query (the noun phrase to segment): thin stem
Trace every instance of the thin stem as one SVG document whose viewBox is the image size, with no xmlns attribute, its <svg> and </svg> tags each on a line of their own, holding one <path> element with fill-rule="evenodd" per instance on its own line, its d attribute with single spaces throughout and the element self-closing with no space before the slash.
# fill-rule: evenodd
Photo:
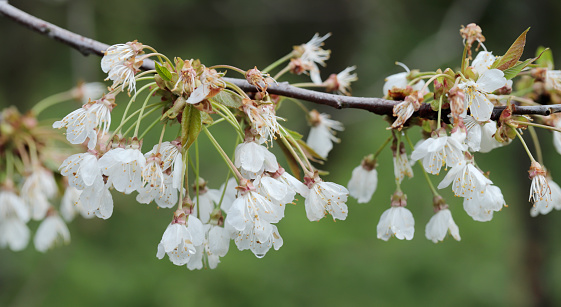
<svg viewBox="0 0 561 307">
<path fill-rule="evenodd" d="M 222 192 L 221 195 L 220 199 L 217 205 L 218 208 L 222 208 L 221 207 L 224 197 L 225 196 L 228 185 L 230 174 L 232 172 L 228 172 L 225 183 L 224 182 L 224 187 Z"/>
<path fill-rule="evenodd" d="M 146 107 L 149 99 L 151 98 L 153 93 L 159 89 L 160 88 L 155 88 L 148 94 L 140 110 L 140 112 L 139 117 L 137 121 L 136 126 L 133 137 L 137 137 L 139 128 L 140 127 L 140 123 L 143 117 L 143 114 Z"/>
<path fill-rule="evenodd" d="M 288 65 L 285 67 L 280 71 L 272 78 L 275 80 L 279 80 L 280 77 L 284 74 L 290 70 L 290 65 Z"/>
<path fill-rule="evenodd" d="M 464 48 L 462 58 L 461 68 L 460 72 L 463 74 L 465 74 L 466 57 L 467 55 L 468 47 L 468 43 L 464 44 Z"/>
<path fill-rule="evenodd" d="M 185 189 L 188 193 L 188 190 L 183 188 L 185 184 L 185 182 L 188 182 L 188 162 L 187 164 L 188 156 L 188 150 L 184 150 L 182 154 L 183 154 L 182 159 L 183 157 L 183 172 L 184 172 L 181 177 L 181 185 L 179 189 L 180 191 L 178 210 L 181 210 L 182 208 L 184 196 L 184 191 Z"/>
<path fill-rule="evenodd" d="M 310 110 L 300 101 L 297 99 L 292 98 L 288 97 L 284 98 L 286 99 L 293 102 L 294 103 L 299 107 L 305 112 L 307 119 L 309 116 Z"/>
<path fill-rule="evenodd" d="M 37 116 L 44 110 L 49 107 L 59 103 L 67 101 L 73 98 L 74 97 L 73 92 L 73 90 L 69 90 L 64 92 L 55 94 L 48 97 L 40 101 L 31 109 L 31 113 L 36 115 Z"/>
<path fill-rule="evenodd" d="M 157 108 L 153 108 L 147 112 L 142 116 L 141 120 L 142 120 L 147 117 L 152 113 L 157 110 L 160 110 Z M 129 134 L 134 127 L 135 129 L 135 125 L 133 123 L 122 135 L 123 137 Z M 134 113 L 138 113 L 142 110 L 136 110 L 138 111 Z M 158 121 L 160 121 L 162 120 L 158 118 Z M 113 138 L 114 134 L 113 134 L 111 138 Z M 131 116 L 132 118 L 132 115 Z"/>
<path fill-rule="evenodd" d="M 136 80 L 138 81 L 140 77 L 145 76 L 143 75 L 154 74 L 158 72 L 154 69 L 155 70 L 150 70 L 144 71 L 135 76 Z"/>
<path fill-rule="evenodd" d="M 215 65 L 208 68 L 212 69 L 223 68 L 232 70 L 237 72 L 241 74 L 245 77 L 246 73 L 247 72 L 239 68 L 229 65 Z"/>
<path fill-rule="evenodd" d="M 418 160 L 417 162 L 420 166 L 424 175 L 425 178 L 434 197 L 435 196 L 440 196 L 429 177 L 428 174 L 424 168 L 421 160 Z M 410 146 L 413 151 L 414 147 L 414 146 L 407 134 L 406 132 L 405 134 L 405 138 L 409 146 Z"/>
<path fill-rule="evenodd" d="M 437 119 L 437 126 L 440 126 L 441 121 L 441 117 L 442 105 L 443 95 L 440 95 L 439 102 L 438 112 Z"/>
<path fill-rule="evenodd" d="M 292 86 L 300 88 L 309 87 L 322 88 L 326 88 L 326 85 L 322 83 L 321 84 L 317 84 L 312 82 L 306 82 L 304 83 L 297 83 L 291 84 Z"/>
<path fill-rule="evenodd" d="M 293 52 L 290 52 L 290 53 L 284 56 L 271 64 L 261 71 L 264 73 L 266 73 L 277 67 L 279 65 L 286 61 L 291 59 L 294 55 Z"/>
<path fill-rule="evenodd" d="M 535 160 L 527 146 L 527 145 L 519 132 L 514 126 L 510 125 L 508 125 L 513 129 L 520 140 L 531 161 L 532 162 L 536 162 L 536 160 Z"/>
<path fill-rule="evenodd" d="M 121 124 L 118 129 L 116 129 L 114 134 L 119 133 L 121 127 L 126 118 L 128 111 L 138 95 L 139 94 L 147 88 L 148 88 L 153 84 L 155 84 L 155 82 L 153 83 L 147 84 L 138 90 L 129 101 L 125 109 L 121 120 Z"/>
<path fill-rule="evenodd" d="M 540 144 L 539 139 L 535 130 L 535 128 L 530 126 L 528 129 L 529 132 L 534 143 L 536 154 L 538 161 L 541 165 L 544 165 L 543 157 L 541 148 Z"/>
<path fill-rule="evenodd" d="M 386 140 L 379 148 L 375 153 L 373 157 L 374 160 L 376 160 L 379 155 L 380 155 L 383 150 L 389 143 L 394 137 L 395 136 L 391 135 Z"/>
<path fill-rule="evenodd" d="M 561 129 L 559 128 L 554 127 L 546 125 L 539 124 L 531 122 L 527 122 L 512 120 L 511 122 L 515 124 L 530 126 L 546 129 L 554 131 L 561 132 Z"/>
<path fill-rule="evenodd" d="M 232 89 L 241 96 L 242 96 L 242 98 L 250 99 L 246 92 L 241 89 L 241 88 L 234 84 L 230 82 L 225 81 L 226 86 Z"/>
<path fill-rule="evenodd" d="M 314 168 L 313 167 L 308 159 L 307 159 L 305 154 L 302 149 L 297 142 L 284 128 L 285 127 L 280 126 L 281 129 L 283 133 L 281 134 L 281 138 L 291 153 L 300 165 L 305 172 L 312 172 Z M 299 155 L 294 151 L 293 147 L 297 147 L 296 148 L 302 157 L 306 161 L 307 167 L 304 164 L 301 160 Z M 288 144 L 284 142 L 287 140 L 292 144 Z"/>
<path fill-rule="evenodd" d="M 200 211 L 199 192 L 199 165 L 199 153 L 198 142 L 198 138 L 196 138 L 194 144 L 195 142 L 195 159 L 196 163 L 195 172 L 195 182 L 197 210 L 197 217 L 200 218 Z"/>
<path fill-rule="evenodd" d="M 233 163 L 224 151 L 219 144 L 205 126 L 203 124 L 203 130 L 208 137 L 212 144 L 213 144 L 229 167 L 230 169 L 238 179 L 238 181 L 242 179 L 243 177 L 241 174 L 234 165 Z"/>
<path fill-rule="evenodd" d="M 432 84 L 432 83 L 436 78 L 443 77 L 447 78 L 453 81 L 454 81 L 454 78 L 446 74 L 437 74 L 433 76 L 428 80 L 427 80 L 425 84 L 419 92 L 421 92 L 421 93 L 427 89 L 430 84 Z"/>
<path fill-rule="evenodd" d="M 140 110 L 136 110 L 136 111 L 127 117 L 126 119 L 122 120 L 118 127 L 116 128 L 110 137 L 109 140 L 111 140 L 125 124 L 137 114 L 141 111 Z M 159 102 L 147 106 L 146 108 L 152 108 L 161 105 L 162 105 L 166 102 Z M 149 111 L 146 115 L 151 113 L 153 111 Z"/>
</svg>

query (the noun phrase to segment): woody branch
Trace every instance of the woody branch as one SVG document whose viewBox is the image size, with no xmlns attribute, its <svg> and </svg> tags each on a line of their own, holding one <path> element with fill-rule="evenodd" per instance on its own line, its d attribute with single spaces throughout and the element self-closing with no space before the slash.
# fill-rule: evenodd
<svg viewBox="0 0 561 307">
<path fill-rule="evenodd" d="M 277 84 L 273 84 L 268 87 L 268 93 L 299 99 L 322 105 L 326 105 L 337 109 L 350 108 L 366 110 L 378 115 L 387 115 L 392 116 L 394 106 L 400 102 L 378 98 L 344 96 L 326 93 L 294 87 L 285 82 Z M 77 34 L 52 24 L 18 9 L 11 5 L 5 0 L 0 0 L 0 14 L 30 29 L 69 46 L 79 51 L 86 56 L 91 54 L 102 56 L 109 45 Z M 561 105 L 545 105 L 543 106 L 515 106 L 513 114 L 518 115 L 540 115 L 547 116 L 553 113 L 561 112 Z M 437 119 L 437 111 L 432 110 L 430 105 L 424 104 L 412 117 L 431 119 Z M 224 80 L 233 84 L 248 92 L 256 92 L 255 87 L 243 79 L 225 77 Z M 498 106 L 494 108 L 491 119 L 496 121 L 505 107 Z M 154 62 L 147 58 L 141 67 L 146 70 L 154 69 Z M 443 114 L 447 115 L 447 110 L 443 110 Z"/>
</svg>

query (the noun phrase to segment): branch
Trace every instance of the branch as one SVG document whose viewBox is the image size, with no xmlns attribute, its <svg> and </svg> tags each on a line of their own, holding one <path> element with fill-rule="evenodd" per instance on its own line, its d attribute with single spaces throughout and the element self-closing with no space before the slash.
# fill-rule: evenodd
<svg viewBox="0 0 561 307">
<path fill-rule="evenodd" d="M 393 115 L 393 106 L 400 102 L 380 98 L 372 98 L 344 96 L 314 91 L 295 87 L 284 82 L 277 85 L 270 85 L 267 90 L 269 93 L 303 100 L 329 106 L 338 109 L 348 108 L 363 109 L 379 115 Z M 80 51 L 85 56 L 92 54 L 102 56 L 109 45 L 97 41 L 66 30 L 22 11 L 12 6 L 5 0 L 0 0 L 0 14 L 32 30 L 49 37 Z M 553 113 L 561 112 L 561 105 L 546 105 L 542 106 L 517 106 L 514 111 L 517 116 L 526 114 L 547 116 Z M 424 104 L 413 116 L 429 119 L 437 119 L 437 112 L 433 111 L 428 104 Z M 224 78 L 225 80 L 234 84 L 246 92 L 255 92 L 256 88 L 243 79 L 231 78 Z M 154 69 L 154 64 L 153 60 L 145 59 L 142 68 L 147 70 Z M 505 107 L 495 107 L 491 119 L 497 120 Z M 450 110 L 443 110 L 444 115 L 448 115 L 444 112 Z"/>
</svg>

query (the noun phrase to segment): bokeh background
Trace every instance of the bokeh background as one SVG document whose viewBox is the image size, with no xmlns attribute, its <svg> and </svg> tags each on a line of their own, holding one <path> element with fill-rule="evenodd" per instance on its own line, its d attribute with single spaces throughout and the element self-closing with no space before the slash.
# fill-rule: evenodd
<svg viewBox="0 0 561 307">
<path fill-rule="evenodd" d="M 331 306 L 354 305 L 396 306 L 514 306 L 561 305 L 561 240 L 559 236 L 561 213 L 556 211 L 533 219 L 529 217 L 527 170 L 530 164 L 518 141 L 507 147 L 475 156 L 482 169 L 491 171 L 491 179 L 501 188 L 508 205 L 488 223 L 475 222 L 463 211 L 461 198 L 454 198 L 448 189 L 441 193 L 448 201 L 462 238 L 459 243 L 450 238 L 436 245 L 424 238 L 424 229 L 433 212 L 430 193 L 417 166 L 415 179 L 405 180 L 402 188 L 409 196 L 408 208 L 414 213 L 416 233 L 412 242 L 394 239 L 386 242 L 376 239 L 376 225 L 394 190 L 390 151 L 383 152 L 379 161 L 379 185 L 372 201 L 364 205 L 350 199 L 348 220 L 333 222 L 329 217 L 313 224 L 306 219 L 302 201 L 286 209 L 286 216 L 278 225 L 285 244 L 279 251 L 270 250 L 264 259 L 258 259 L 249 251 L 239 252 L 233 243 L 216 270 L 191 271 L 155 257 L 156 247 L 173 212 L 136 203 L 133 197 L 114 194 L 115 210 L 109 221 L 76 219 L 69 226 L 73 242 L 40 255 L 31 244 L 22 253 L 0 250 L 0 306 L 161 306 L 165 305 L 232 306 Z M 167 55 L 201 59 L 206 65 L 231 64 L 245 69 L 265 66 L 289 52 L 293 46 L 308 41 L 314 33 L 332 33 L 325 46 L 333 52 L 322 77 L 356 64 L 360 80 L 353 85 L 354 96 L 381 96 L 384 77 L 402 71 L 395 61 L 423 70 L 458 66 L 462 48 L 459 27 L 474 21 L 482 26 L 487 48 L 498 55 L 504 53 L 516 37 L 530 26 L 524 59 L 532 56 L 539 45 L 551 47 L 557 62 L 561 64 L 561 2 L 543 0 L 529 1 L 491 0 L 453 1 L 338 0 L 210 1 L 182 0 L 153 1 L 143 0 L 28 0 L 9 3 L 48 21 L 112 45 L 138 39 Z M 1 46 L 0 106 L 16 105 L 23 112 L 47 95 L 67 90 L 81 80 L 90 82 L 104 79 L 97 56 L 84 57 L 76 51 L 0 17 Z M 363 156 L 375 151 L 389 134 L 382 118 L 357 110 L 336 110 L 317 107 L 345 124 L 346 130 L 338 134 L 342 140 L 323 167 L 331 173 L 325 179 L 345 185 Z M 202 174 L 213 188 L 218 188 L 226 176 L 226 169 L 203 136 L 200 141 Z M 561 182 L 561 163 L 551 144 L 551 133 L 540 131 L 546 164 L 557 182 Z M 305 119 L 295 106 L 287 102 L 281 111 L 288 127 L 307 133 Z M 42 120 L 53 122 L 79 106 L 76 101 L 44 112 Z M 218 129 L 217 136 L 221 142 L 232 143 L 233 133 Z M 412 130 L 411 137 L 419 139 L 419 130 Z M 150 136 L 155 143 L 159 131 Z M 435 184 L 443 178 L 431 177 Z M 31 223 L 32 231 L 39 225 Z"/>
</svg>

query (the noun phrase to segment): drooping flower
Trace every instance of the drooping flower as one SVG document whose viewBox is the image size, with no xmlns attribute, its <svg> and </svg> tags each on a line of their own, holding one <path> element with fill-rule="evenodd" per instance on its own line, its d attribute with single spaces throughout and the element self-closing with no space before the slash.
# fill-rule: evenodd
<svg viewBox="0 0 561 307">
<path fill-rule="evenodd" d="M 72 93 L 74 98 L 80 101 L 84 104 L 89 102 L 91 100 L 97 100 L 101 98 L 106 91 L 106 87 L 103 83 L 99 82 L 91 82 L 89 83 L 81 83 L 73 89 Z"/>
<path fill-rule="evenodd" d="M 20 219 L 13 216 L 4 220 L 0 221 L 0 248 L 9 247 L 13 251 L 19 251 L 24 250 L 27 245 L 29 241 L 30 235 L 29 229 L 25 223 Z"/>
<path fill-rule="evenodd" d="M 491 121 L 486 123 L 481 123 L 477 121 L 471 116 L 467 116 L 463 118 L 467 131 L 466 143 L 471 151 L 485 153 L 491 151 L 492 149 L 505 145 L 497 141 L 494 136 L 497 130 L 497 126 L 495 121 Z"/>
<path fill-rule="evenodd" d="M 393 154 L 394 172 L 395 178 L 397 182 L 401 183 L 405 176 L 412 178 L 413 176 L 413 172 L 405 150 L 404 142 L 400 142 L 399 149 L 394 149 L 392 146 Z"/>
<path fill-rule="evenodd" d="M 505 201 L 501 191 L 497 186 L 492 185 L 488 184 L 485 189 L 482 193 L 475 193 L 470 197 L 464 198 L 463 205 L 464 209 L 468 215 L 472 217 L 476 221 L 484 222 L 491 220 L 493 216 L 493 212 L 500 211 L 505 205 Z"/>
<path fill-rule="evenodd" d="M 60 209 L 60 213 L 63 218 L 67 223 L 73 220 L 77 212 L 80 213 L 83 218 L 90 218 L 94 217 L 86 211 L 81 204 L 80 199 L 82 191 L 72 186 L 67 186 L 61 200 Z"/>
<path fill-rule="evenodd" d="M 75 154 L 65 159 L 59 167 L 60 174 L 68 177 L 68 183 L 79 190 L 83 190 L 87 187 L 94 185 L 95 182 L 103 181 L 102 177 L 102 172 L 98 162 L 97 155 L 91 152 L 87 152 L 85 153 Z"/>
<path fill-rule="evenodd" d="M 30 175 L 25 179 L 20 192 L 30 211 L 31 218 L 35 220 L 42 220 L 45 216 L 50 205 L 49 200 L 56 196 L 58 189 L 52 172 L 46 169 L 42 167 L 35 167 Z"/>
<path fill-rule="evenodd" d="M 195 216 L 191 215 L 186 216 L 182 210 L 178 210 L 174 215 L 174 220 L 169 224 L 164 233 L 161 241 L 158 245 L 157 258 L 162 259 L 166 253 L 172 263 L 179 266 L 185 265 L 189 262 L 190 258 L 194 256 L 196 252 L 196 246 L 202 245 L 204 241 L 205 235 L 203 224 Z"/>
<path fill-rule="evenodd" d="M 53 124 L 53 128 L 67 128 L 66 135 L 67 140 L 73 144 L 83 144 L 89 137 L 88 149 L 92 150 L 96 147 L 99 132 L 103 135 L 108 132 L 111 122 L 111 111 L 115 105 L 115 95 L 105 95 L 100 99 L 93 102 L 89 102 L 85 104 L 79 109 L 72 112 L 65 117 L 61 121 L 57 121 Z"/>
<path fill-rule="evenodd" d="M 265 232 L 269 234 L 265 237 L 258 236 L 258 232 L 255 228 L 260 227 L 256 224 L 241 231 L 234 235 L 234 241 L 239 250 L 244 250 L 248 249 L 252 251 L 257 258 L 263 258 L 272 246 L 276 250 L 280 249 L 283 244 L 283 240 L 278 231 L 278 229 L 275 225 L 269 224 L 265 227 L 269 228 L 267 232 Z"/>
<path fill-rule="evenodd" d="M 207 186 L 207 182 L 200 176 L 198 180 L 193 186 L 193 195 L 197 195 L 197 199 L 198 201 L 194 203 L 193 213 L 198 216 L 202 223 L 208 223 L 210 219 L 211 214 L 215 208 L 215 204 L 218 204 L 222 195 L 221 191 L 214 189 L 209 189 Z"/>
<path fill-rule="evenodd" d="M 410 241 L 414 235 L 414 219 L 411 212 L 405 208 L 407 196 L 400 192 L 396 192 L 392 197 L 392 203 L 390 209 L 388 209 L 383 213 L 377 226 L 377 238 L 387 241 L 393 236 L 401 240 L 405 239 Z"/>
<path fill-rule="evenodd" d="M 261 144 L 266 141 L 270 141 L 271 145 L 277 134 L 280 134 L 280 128 L 277 119 L 283 119 L 275 115 L 274 103 L 267 103 L 257 104 L 252 100 L 248 99 L 244 99 L 242 108 L 250 122 L 251 126 L 251 133 L 256 137 L 256 141 Z"/>
<path fill-rule="evenodd" d="M 325 61 L 329 59 L 330 55 L 330 50 L 325 50 L 321 48 L 324 44 L 324 42 L 327 38 L 331 36 L 331 33 L 328 33 L 321 38 L 317 32 L 308 43 L 297 46 L 294 47 L 295 51 L 299 56 L 304 66 L 310 66 L 310 76 L 312 80 L 315 84 L 321 84 L 322 82 L 318 66 L 317 65 L 325 66 Z"/>
<path fill-rule="evenodd" d="M 190 258 L 187 264 L 187 268 L 191 270 L 200 269 L 204 267 L 203 263 L 207 263 L 209 268 L 212 269 L 216 268 L 220 261 L 220 257 L 224 257 L 227 253 L 229 248 L 230 237 L 227 231 L 222 227 L 215 225 L 205 224 L 203 225 L 205 232 L 205 238 L 203 244 L 195 247 L 196 251 L 195 255 Z"/>
<path fill-rule="evenodd" d="M 110 150 L 99 159 L 99 166 L 105 176 L 108 176 L 108 182 L 110 182 L 117 191 L 129 194 L 139 189 L 142 185 L 142 171 L 146 165 L 146 158 L 140 151 L 138 145 L 134 145 L 127 148 L 117 148 Z"/>
<path fill-rule="evenodd" d="M 182 148 L 180 141 L 176 140 L 170 142 L 167 141 L 160 144 L 155 144 L 152 150 L 145 154 L 145 157 L 155 157 L 159 152 L 159 163 L 161 171 L 164 172 L 170 173 L 173 179 L 172 185 L 174 189 L 179 189 L 181 185 L 181 179 L 183 176 L 183 171 L 184 167 L 183 162 L 183 157 L 181 152 Z M 154 163 L 158 163 L 156 158 L 154 158 Z"/>
<path fill-rule="evenodd" d="M 411 159 L 415 161 L 422 159 L 423 168 L 429 173 L 434 174 L 439 174 L 441 168 L 444 163 L 449 167 L 452 167 L 463 160 L 464 155 L 463 152 L 468 149 L 464 142 L 466 135 L 465 130 L 461 129 L 457 129 L 450 134 L 452 135 L 448 137 L 444 129 L 439 129 L 438 131 L 433 133 L 432 137 L 424 141 L 414 149 L 411 155 Z"/>
<path fill-rule="evenodd" d="M 336 92 L 342 95 L 350 95 L 351 93 L 350 83 L 359 80 L 356 73 L 351 74 L 352 71 L 356 69 L 356 65 L 351 67 L 348 67 L 339 73 L 337 74 L 331 74 L 330 76 L 324 83 L 327 92 Z"/>
<path fill-rule="evenodd" d="M 179 189 L 173 188 L 173 184 L 174 178 L 170 175 L 164 173 L 161 181 L 154 181 L 154 183 L 148 183 L 144 186 L 138 189 L 138 193 L 136 200 L 140 203 L 144 204 L 148 204 L 154 200 L 159 207 L 164 208 L 171 208 L 177 204 L 178 200 L 178 195 Z"/>
<path fill-rule="evenodd" d="M 39 251 L 44 253 L 55 245 L 60 243 L 67 244 L 70 242 L 70 233 L 67 226 L 59 215 L 54 213 L 46 217 L 43 221 L 39 226 L 36 233 L 34 238 L 34 242 L 35 248 Z"/>
<path fill-rule="evenodd" d="M 449 170 L 445 177 L 438 186 L 438 189 L 442 189 L 447 187 L 452 183 L 452 189 L 456 196 L 469 198 L 479 193 L 483 193 L 488 185 L 492 184 L 492 181 L 485 177 L 481 171 L 474 166 L 473 159 L 468 160 L 462 160 Z"/>
<path fill-rule="evenodd" d="M 348 213 L 348 208 L 346 203 L 349 192 L 346 188 L 338 184 L 330 182 L 324 182 L 318 175 L 316 171 L 314 174 L 310 174 L 305 177 L 305 182 L 309 189 L 309 191 L 305 201 L 305 207 L 307 216 L 310 221 L 317 221 L 323 218 L 328 212 L 334 219 L 345 220 Z"/>
<path fill-rule="evenodd" d="M 529 177 L 532 181 L 530 190 L 529 201 L 533 203 L 544 200 L 548 201 L 552 201 L 552 195 L 551 189 L 546 178 L 546 171 L 538 162 L 534 161 L 531 164 L 529 172 Z"/>
<path fill-rule="evenodd" d="M 326 158 L 328 154 L 333 148 L 333 142 L 339 143 L 341 140 L 335 137 L 335 130 L 340 131 L 344 130 L 342 123 L 330 119 L 328 115 L 323 113 L 321 114 L 315 110 L 310 111 L 310 121 L 312 126 L 306 142 L 308 146 L 312 149 L 321 157 Z"/>
<path fill-rule="evenodd" d="M 431 218 L 427 224 L 425 230 L 425 234 L 426 238 L 436 243 L 443 241 L 448 231 L 452 237 L 459 242 L 461 240 L 458 227 L 454 221 L 452 217 L 451 213 L 447 205 L 436 207 L 436 212 Z"/>
<path fill-rule="evenodd" d="M 551 191 L 551 199 L 544 198 L 540 200 L 534 202 L 534 204 L 530 210 L 530 215 L 535 218 L 539 214 L 546 215 L 554 209 L 561 210 L 561 187 L 550 178 L 548 178 L 549 187 Z"/>
<path fill-rule="evenodd" d="M 365 203 L 369 202 L 373 195 L 377 187 L 378 178 L 376 168 L 376 162 L 373 157 L 373 154 L 364 158 L 361 164 L 354 169 L 353 169 L 351 178 L 347 185 L 349 193 L 352 197 L 356 198 L 358 203 Z"/>
<path fill-rule="evenodd" d="M 250 179 L 254 179 L 265 171 L 275 173 L 278 169 L 278 164 L 275 155 L 268 151 L 266 147 L 260 145 L 253 141 L 247 141 L 238 145 L 235 150 L 235 156 L 234 165 L 239 168 L 243 176 Z"/>
<path fill-rule="evenodd" d="M 142 53 L 143 45 L 137 41 L 133 41 L 125 44 L 119 44 L 113 45 L 107 48 L 101 61 L 101 67 L 104 73 L 107 73 L 118 65 L 122 64 L 133 57 Z"/>
<path fill-rule="evenodd" d="M 391 75 L 385 78 L 385 83 L 383 87 L 383 95 L 387 96 L 390 91 L 399 90 L 405 90 L 409 84 L 411 80 L 409 79 L 411 72 L 408 67 L 401 63 L 395 63 L 403 67 L 407 71 Z M 424 87 L 426 81 L 420 80 L 411 86 L 412 91 L 421 91 Z M 421 94 L 422 97 L 426 93 L 424 90 Z"/>
<path fill-rule="evenodd" d="M 201 84 L 192 92 L 186 102 L 190 104 L 196 104 L 206 99 L 210 98 L 214 96 L 224 88 L 225 88 L 226 84 L 222 78 L 223 74 L 218 72 L 213 69 L 204 68 L 204 70 L 200 76 L 200 80 Z"/>
<path fill-rule="evenodd" d="M 404 100 L 393 107 L 393 115 L 397 119 L 392 123 L 391 128 L 401 130 L 403 126 L 406 122 L 412 115 L 416 111 L 418 111 L 421 105 L 423 97 L 419 97 L 418 92 L 415 92 L 414 94 L 406 96 Z"/>
<path fill-rule="evenodd" d="M 116 89 L 122 83 L 121 89 L 124 91 L 125 87 L 128 87 L 127 90 L 130 95 L 131 90 L 136 93 L 136 84 L 135 75 L 140 71 L 140 67 L 143 63 L 142 59 L 137 59 L 136 56 L 142 53 L 143 45 L 135 41 L 124 44 L 119 44 L 111 46 L 106 50 L 101 62 L 101 67 L 104 72 L 108 74 L 108 79 L 114 80 L 112 88 Z"/>
</svg>

